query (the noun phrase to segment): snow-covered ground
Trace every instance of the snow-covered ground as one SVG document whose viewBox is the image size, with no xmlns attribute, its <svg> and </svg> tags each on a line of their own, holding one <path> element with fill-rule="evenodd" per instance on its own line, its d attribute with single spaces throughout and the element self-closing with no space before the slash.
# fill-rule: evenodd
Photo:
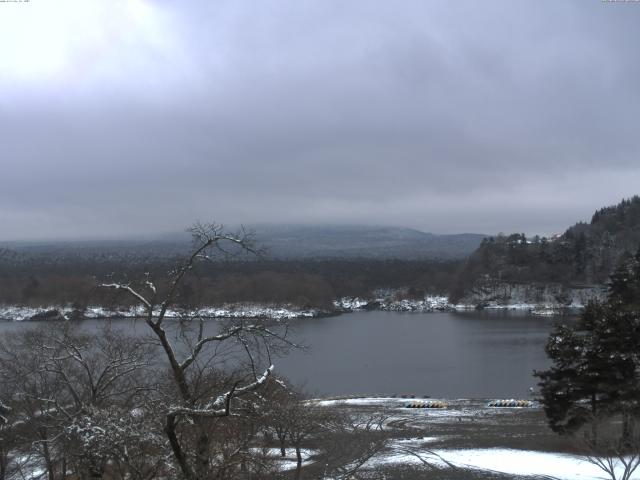
<svg viewBox="0 0 640 480">
<path fill-rule="evenodd" d="M 377 411 L 386 413 L 389 417 L 383 422 L 385 426 L 394 429 L 393 423 L 399 421 L 405 429 L 409 427 L 427 432 L 434 426 L 462 422 L 489 421 L 510 413 L 539 409 L 539 404 L 532 402 L 527 407 L 490 407 L 489 403 L 496 400 L 478 399 L 433 399 L 386 397 L 355 397 L 353 398 L 319 399 L 310 400 L 309 403 L 323 407 L 342 407 L 349 408 L 352 412 L 362 407 L 365 411 L 370 413 L 372 407 Z M 410 408 L 413 403 L 430 402 L 443 405 L 443 408 Z M 436 438 L 440 441 L 444 438 Z"/>
<path fill-rule="evenodd" d="M 297 460 L 295 448 L 285 448 L 285 457 L 282 457 L 279 448 L 270 448 L 262 449 L 253 447 L 252 452 L 257 457 L 264 456 L 276 465 L 277 470 L 284 472 L 295 469 L 297 465 Z M 42 480 L 46 474 L 46 470 L 41 466 L 39 461 L 28 456 L 22 456 L 14 460 L 16 473 L 9 478 L 28 480 Z M 319 452 L 317 450 L 305 448 L 301 449 L 302 463 L 302 468 L 309 465 L 314 462 L 310 458 Z"/>
<path fill-rule="evenodd" d="M 406 442 L 398 441 L 391 449 L 391 453 L 377 457 L 369 462 L 367 468 L 375 468 L 383 465 L 398 464 L 410 464 L 421 465 L 425 462 L 440 467 L 447 467 L 447 462 L 461 469 L 471 469 L 503 473 L 508 475 L 527 476 L 547 476 L 554 479 L 563 480 L 593 480 L 610 478 L 597 466 L 589 462 L 583 457 L 565 454 L 500 448 L 484 449 L 466 449 L 454 450 L 438 449 L 430 450 L 426 444 L 423 449 L 413 443 L 407 448 Z M 631 479 L 640 479 L 640 471 L 636 471 Z M 434 440 L 430 440 L 421 442 L 428 444 Z"/>
<path fill-rule="evenodd" d="M 264 455 L 269 459 L 277 464 L 279 471 L 286 471 L 295 469 L 297 465 L 297 460 L 296 453 L 294 448 L 286 448 L 284 457 L 281 456 L 280 448 L 272 448 L 262 449 L 254 448 L 252 450 L 254 454 Z M 310 458 L 319 452 L 317 450 L 304 448 L 301 449 L 302 463 L 302 468 L 314 462 Z"/>
<path fill-rule="evenodd" d="M 363 468 L 373 469 L 391 465 L 412 465 L 421 466 L 426 462 L 436 467 L 447 468 L 451 465 L 464 470 L 477 470 L 517 476 L 545 476 L 559 480 L 597 480 L 610 478 L 598 467 L 581 456 L 557 453 L 500 448 L 474 449 L 431 449 L 430 445 L 438 441 L 439 437 L 426 437 L 394 440 L 389 446 L 387 453 L 376 456 L 367 462 Z M 296 462 L 294 449 L 287 449 L 286 456 L 281 459 L 279 449 L 269 449 L 267 456 L 275 459 L 279 464 L 279 470 L 283 471 L 295 468 Z M 318 452 L 308 449 L 302 449 L 303 467 L 312 463 L 311 456 Z M 630 478 L 634 480 L 640 479 L 640 470 Z"/>
<path fill-rule="evenodd" d="M 310 401 L 319 406 L 334 407 L 343 407 L 353 414 L 360 411 L 372 413 L 371 409 L 389 415 L 384 428 L 400 434 L 404 431 L 413 436 L 406 438 L 397 438 L 390 441 L 385 450 L 368 461 L 364 467 L 371 470 L 387 467 L 409 465 L 420 467 L 426 464 L 441 468 L 454 468 L 501 473 L 508 476 L 521 477 L 533 476 L 559 480 L 597 480 L 610 478 L 601 469 L 582 456 L 556 452 L 536 451 L 545 445 L 538 442 L 534 448 L 531 443 L 520 449 L 509 447 L 509 438 L 505 437 L 505 445 L 494 448 L 475 448 L 472 440 L 467 436 L 470 428 L 477 431 L 479 436 L 486 442 L 488 438 L 485 433 L 492 424 L 494 433 L 509 425 L 521 425 L 526 435 L 535 435 L 530 428 L 534 412 L 543 415 L 538 404 L 532 401 L 527 407 L 497 408 L 488 405 L 496 400 L 482 399 L 455 399 L 441 400 L 447 408 L 429 409 L 414 409 L 405 407 L 413 402 L 426 400 L 421 399 L 382 397 L 364 397 L 360 398 L 342 398 Z M 630 478 L 640 480 L 640 470 Z"/>
<path fill-rule="evenodd" d="M 327 406 L 346 405 L 359 406 L 368 405 L 372 406 L 379 405 L 394 405 L 400 407 L 412 400 L 411 399 L 405 398 L 379 397 L 363 397 L 359 398 L 343 398 L 323 400 L 312 400 L 313 403 L 319 406 Z"/>
</svg>

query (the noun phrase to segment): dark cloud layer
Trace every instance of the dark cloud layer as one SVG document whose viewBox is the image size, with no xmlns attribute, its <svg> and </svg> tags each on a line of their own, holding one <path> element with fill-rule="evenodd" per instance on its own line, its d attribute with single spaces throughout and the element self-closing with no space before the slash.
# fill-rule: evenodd
<svg viewBox="0 0 640 480">
<path fill-rule="evenodd" d="M 555 232 L 580 219 L 588 219 L 594 209 L 640 191 L 640 137 L 637 133 L 640 108 L 640 4 L 591 0 L 518 2 L 476 1 L 264 1 L 179 2 L 130 0 L 121 2 L 33 1 L 26 4 L 0 4 L 0 138 L 3 152 L 0 182 L 0 239 L 118 235 L 177 230 L 197 219 L 216 219 L 229 223 L 275 222 L 400 224 L 435 232 Z"/>
</svg>

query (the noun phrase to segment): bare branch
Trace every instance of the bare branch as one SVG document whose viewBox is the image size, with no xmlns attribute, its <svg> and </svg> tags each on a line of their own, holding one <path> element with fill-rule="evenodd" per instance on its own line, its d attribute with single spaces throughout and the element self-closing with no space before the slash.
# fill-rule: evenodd
<svg viewBox="0 0 640 480">
<path fill-rule="evenodd" d="M 144 296 L 133 289 L 130 285 L 112 283 L 110 284 L 101 284 L 100 286 L 104 288 L 108 288 L 116 290 L 122 290 L 126 292 L 143 304 L 150 312 L 152 309 L 152 304 Z"/>
<path fill-rule="evenodd" d="M 229 404 L 232 398 L 236 398 L 257 389 L 265 383 L 273 371 L 274 367 L 272 364 L 262 375 L 253 382 L 243 387 L 237 388 L 235 386 L 227 392 L 217 397 L 214 401 L 202 408 L 174 407 L 169 410 L 169 415 L 184 415 L 192 417 L 220 417 L 230 415 Z"/>
</svg>

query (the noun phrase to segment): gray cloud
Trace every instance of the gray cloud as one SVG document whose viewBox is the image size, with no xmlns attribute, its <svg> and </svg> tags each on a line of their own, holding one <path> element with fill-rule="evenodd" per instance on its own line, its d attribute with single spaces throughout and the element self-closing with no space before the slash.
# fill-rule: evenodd
<svg viewBox="0 0 640 480">
<path fill-rule="evenodd" d="M 226 222 L 306 222 L 400 224 L 436 232 L 555 232 L 580 219 L 588 219 L 594 209 L 638 192 L 640 136 L 636 134 L 640 101 L 639 25 L 640 5 L 577 1 L 506 2 L 230 1 L 176 3 L 164 1 L 86 2 L 67 0 L 57 11 L 43 2 L 0 5 L 9 15 L 0 19 L 0 130 L 2 169 L 0 196 L 1 239 L 112 235 L 177 230 L 197 219 L 216 219 Z M 58 21 L 43 23 L 39 14 L 46 14 Z"/>
</svg>

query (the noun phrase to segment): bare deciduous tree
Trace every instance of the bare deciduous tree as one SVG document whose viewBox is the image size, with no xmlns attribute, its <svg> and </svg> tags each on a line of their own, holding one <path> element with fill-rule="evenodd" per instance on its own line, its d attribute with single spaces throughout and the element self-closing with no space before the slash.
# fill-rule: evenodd
<svg viewBox="0 0 640 480">
<path fill-rule="evenodd" d="M 123 292 L 133 299 L 144 312 L 145 322 L 159 343 L 168 364 L 176 394 L 175 403 L 166 406 L 164 430 L 180 473 L 186 480 L 199 480 L 212 477 L 216 455 L 211 449 L 210 420 L 242 414 L 239 401 L 242 397 L 246 397 L 265 385 L 273 370 L 270 353 L 273 343 L 287 342 L 285 335 L 273 329 L 265 322 L 256 321 L 252 322 L 241 321 L 229 324 L 214 334 L 206 334 L 204 320 L 186 309 L 182 313 L 179 321 L 188 328 L 182 330 L 179 340 L 172 340 L 167 322 L 167 314 L 178 305 L 179 293 L 185 279 L 192 271 L 199 260 L 208 260 L 217 255 L 228 256 L 246 252 L 256 253 L 252 236 L 244 231 L 234 234 L 227 233 L 222 226 L 214 224 L 196 224 L 191 230 L 194 243 L 192 254 L 171 273 L 167 290 L 161 293 L 150 277 L 138 286 L 127 283 L 109 283 L 102 286 Z M 213 368 L 216 353 L 221 346 L 230 342 L 246 353 L 247 372 L 237 376 L 232 383 L 225 388 L 216 392 L 201 388 L 200 378 Z M 260 369 L 261 353 L 266 353 L 267 365 Z"/>
<path fill-rule="evenodd" d="M 12 408 L 4 403 L 0 399 L 0 480 L 4 480 L 8 478 L 11 461 L 11 453 L 15 446 L 15 441 L 9 418 L 12 411 Z M 0 382 L 0 388 L 4 387 L 5 382 Z M 3 391 L 3 396 L 7 393 Z"/>
<path fill-rule="evenodd" d="M 11 421 L 4 427 L 19 441 L 14 444 L 15 457 L 30 458 L 28 463 L 45 471 L 49 480 L 64 479 L 70 470 L 90 478 L 102 478 L 107 466 L 119 456 L 112 450 L 117 446 L 141 450 L 146 443 L 139 441 L 132 445 L 133 438 L 125 434 L 123 428 L 130 413 L 147 402 L 149 385 L 143 373 L 149 365 L 151 350 L 147 341 L 130 337 L 106 327 L 95 333 L 83 333 L 75 330 L 74 325 L 56 323 L 46 328 L 32 329 L 6 337 L 0 345 L 0 367 L 3 373 L 3 385 L 10 393 L 14 407 Z M 118 436 L 108 435 L 107 432 L 117 432 Z M 140 478 L 127 472 L 130 478 Z"/>
<path fill-rule="evenodd" d="M 619 416 L 614 417 L 606 415 L 593 417 L 585 426 L 584 432 L 579 437 L 579 445 L 585 453 L 588 461 L 597 466 L 612 480 L 629 480 L 640 464 L 640 431 L 638 431 L 638 419 L 630 415 L 626 415 L 624 419 Z"/>
</svg>

